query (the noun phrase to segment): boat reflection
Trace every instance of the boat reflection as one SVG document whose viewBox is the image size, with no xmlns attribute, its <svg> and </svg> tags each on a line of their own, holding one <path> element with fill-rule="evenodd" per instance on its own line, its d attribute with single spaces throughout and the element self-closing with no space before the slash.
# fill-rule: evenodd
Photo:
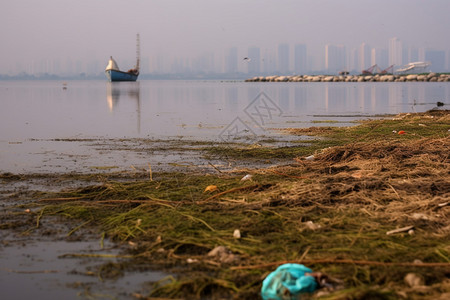
<svg viewBox="0 0 450 300">
<path fill-rule="evenodd" d="M 118 105 L 120 99 L 127 102 L 135 101 L 136 105 L 137 121 L 137 132 L 140 133 L 141 125 L 141 114 L 140 91 L 140 82 L 107 82 L 107 101 L 110 112 L 113 112 Z"/>
</svg>

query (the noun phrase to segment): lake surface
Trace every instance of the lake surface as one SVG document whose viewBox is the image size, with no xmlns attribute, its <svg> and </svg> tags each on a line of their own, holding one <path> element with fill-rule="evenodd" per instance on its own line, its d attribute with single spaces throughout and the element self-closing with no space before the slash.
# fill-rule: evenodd
<svg viewBox="0 0 450 300">
<path fill-rule="evenodd" d="M 107 150 L 98 145 L 93 148 L 92 140 L 147 139 L 162 141 L 185 140 L 230 141 L 245 137 L 255 141 L 267 137 L 284 139 L 274 128 L 320 126 L 327 125 L 326 121 L 339 121 L 338 125 L 349 125 L 352 120 L 405 112 L 420 112 L 435 108 L 438 101 L 449 104 L 450 82 L 435 83 L 425 82 L 397 83 L 258 83 L 215 81 L 142 80 L 144 81 L 111 83 L 104 81 L 0 81 L 0 169 L 4 172 L 32 172 L 71 171 L 95 165 L 133 164 L 133 159 L 140 165 L 139 155 L 122 153 L 120 157 L 113 155 L 108 159 L 104 154 Z M 59 161 L 55 162 L 54 154 L 60 154 Z"/>
</svg>

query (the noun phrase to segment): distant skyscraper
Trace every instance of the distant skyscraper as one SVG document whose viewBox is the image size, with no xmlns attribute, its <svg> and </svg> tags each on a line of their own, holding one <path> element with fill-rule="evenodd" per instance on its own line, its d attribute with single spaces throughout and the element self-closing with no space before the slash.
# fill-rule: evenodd
<svg viewBox="0 0 450 300">
<path fill-rule="evenodd" d="M 350 51 L 349 60 L 349 70 L 347 71 L 358 72 L 360 72 L 360 70 L 358 71 L 358 52 L 356 48 L 354 48 Z"/>
<path fill-rule="evenodd" d="M 364 70 L 368 69 L 371 66 L 370 48 L 367 44 L 363 43 L 362 43 L 359 48 L 359 67 L 361 71 Z"/>
<path fill-rule="evenodd" d="M 388 51 L 389 59 L 389 65 L 401 66 L 403 65 L 402 52 L 402 43 L 398 38 L 394 37 L 389 40 L 389 47 Z"/>
<path fill-rule="evenodd" d="M 265 49 L 262 60 L 263 73 L 270 74 L 276 72 L 276 63 L 275 54 L 270 51 L 267 49 Z"/>
<path fill-rule="evenodd" d="M 260 73 L 261 56 L 260 52 L 260 48 L 256 47 L 250 47 L 248 50 L 248 58 L 250 59 L 248 62 L 248 73 L 252 74 L 256 74 Z"/>
<path fill-rule="evenodd" d="M 294 70 L 296 74 L 306 74 L 307 70 L 307 48 L 305 44 L 297 44 L 296 46 L 295 44 L 294 55 Z"/>
<path fill-rule="evenodd" d="M 341 45 L 336 46 L 334 45 L 329 45 L 329 44 L 325 46 L 325 67 L 326 71 L 333 73 L 336 73 L 347 69 L 346 56 L 346 50 L 345 46 Z"/>
<path fill-rule="evenodd" d="M 230 47 L 228 54 L 225 59 L 225 72 L 228 73 L 236 73 L 238 70 L 238 61 L 237 48 L 235 47 L 231 48 Z"/>
<path fill-rule="evenodd" d="M 374 48 L 373 48 L 371 52 L 371 64 L 369 65 L 373 65 L 377 64 L 379 67 L 379 68 L 383 70 L 389 67 L 390 66 L 388 60 L 388 52 L 386 49 Z"/>
<path fill-rule="evenodd" d="M 278 71 L 283 74 L 287 74 L 289 71 L 289 45 L 287 44 L 280 44 L 278 47 Z"/>
</svg>

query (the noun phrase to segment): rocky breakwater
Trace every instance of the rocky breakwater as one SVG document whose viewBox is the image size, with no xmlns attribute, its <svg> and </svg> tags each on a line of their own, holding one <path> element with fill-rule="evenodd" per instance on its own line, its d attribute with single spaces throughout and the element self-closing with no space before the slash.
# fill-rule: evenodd
<svg viewBox="0 0 450 300">
<path fill-rule="evenodd" d="M 258 76 L 244 80 L 247 82 L 414 82 L 450 82 L 450 74 L 428 73 L 430 74 L 419 74 L 397 75 L 388 74 L 384 75 L 380 74 L 372 75 L 341 75 L 337 76 L 329 75 L 302 75 L 280 76 Z"/>
</svg>

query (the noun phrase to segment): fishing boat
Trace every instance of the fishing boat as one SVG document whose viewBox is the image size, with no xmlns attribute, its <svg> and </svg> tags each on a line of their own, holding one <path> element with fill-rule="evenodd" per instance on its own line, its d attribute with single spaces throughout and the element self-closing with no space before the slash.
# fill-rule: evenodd
<svg viewBox="0 0 450 300">
<path fill-rule="evenodd" d="M 139 75 L 140 59 L 140 47 L 139 34 L 137 34 L 136 61 L 136 66 L 133 68 L 125 72 L 120 70 L 115 60 L 111 55 L 108 64 L 105 70 L 105 74 L 110 82 L 127 81 L 136 81 Z"/>
</svg>

